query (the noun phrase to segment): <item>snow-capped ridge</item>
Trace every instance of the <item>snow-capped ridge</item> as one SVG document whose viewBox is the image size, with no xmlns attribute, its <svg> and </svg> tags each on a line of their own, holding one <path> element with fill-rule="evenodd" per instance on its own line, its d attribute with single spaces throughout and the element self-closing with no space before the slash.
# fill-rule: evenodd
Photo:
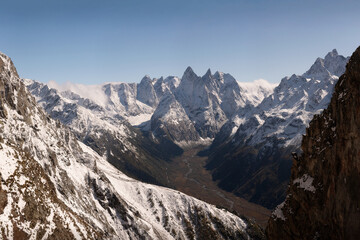
<svg viewBox="0 0 360 240">
<path fill-rule="evenodd" d="M 248 105 L 253 107 L 259 104 L 261 100 L 273 91 L 273 86 L 264 82 L 256 81 L 252 83 L 238 83 L 234 77 L 229 74 L 216 71 L 214 76 L 209 68 L 202 78 L 196 74 L 189 65 L 184 72 L 182 78 L 171 76 L 164 78 L 155 78 L 145 75 L 139 83 L 106 83 L 98 85 L 87 86 L 79 84 L 67 83 L 60 85 L 52 81 L 48 83 L 49 89 L 54 88 L 58 90 L 57 94 L 63 97 L 62 101 L 67 103 L 50 109 L 60 111 L 55 113 L 58 117 L 62 106 L 68 107 L 67 112 L 71 110 L 72 115 L 66 113 L 67 117 L 81 116 L 75 114 L 84 114 L 89 117 L 89 108 L 81 113 L 74 111 L 73 105 L 69 110 L 69 104 L 91 103 L 101 107 L 101 113 L 109 119 L 113 119 L 115 115 L 120 116 L 137 126 L 141 126 L 142 131 L 157 131 L 158 127 L 171 126 L 176 126 L 171 124 L 165 124 L 161 121 L 176 121 L 164 116 L 176 116 L 180 119 L 188 119 L 184 122 L 191 123 L 196 129 L 196 134 L 190 126 L 188 133 L 184 133 L 176 137 L 172 136 L 170 141 L 181 142 L 186 139 L 193 142 L 200 138 L 207 139 L 212 139 L 224 123 L 240 109 L 244 108 Z M 162 97 L 169 98 L 169 93 L 179 103 L 172 106 L 179 108 L 170 110 L 166 101 L 162 101 Z M 77 128 L 91 129 L 91 121 L 85 116 Z M 47 99 L 43 99 L 33 84 L 32 93 L 37 95 L 37 99 L 43 103 L 48 102 L 51 106 Z M 155 112 L 158 125 L 148 122 Z M 71 95 L 71 91 L 79 96 Z M 163 113 L 162 118 L 157 115 Z M 171 132 L 168 128 L 165 132 Z M 171 112 L 167 113 L 164 109 Z M 101 115 L 97 114 L 99 119 Z"/>
<path fill-rule="evenodd" d="M 348 61 L 349 57 L 345 58 L 344 56 L 339 55 L 336 49 L 334 49 L 326 55 L 325 58 L 317 58 L 313 65 L 311 66 L 309 70 L 304 73 L 303 76 L 309 78 L 315 78 L 319 79 L 328 77 L 334 75 L 338 76 L 339 77 L 345 70 L 347 60 Z"/>
</svg>

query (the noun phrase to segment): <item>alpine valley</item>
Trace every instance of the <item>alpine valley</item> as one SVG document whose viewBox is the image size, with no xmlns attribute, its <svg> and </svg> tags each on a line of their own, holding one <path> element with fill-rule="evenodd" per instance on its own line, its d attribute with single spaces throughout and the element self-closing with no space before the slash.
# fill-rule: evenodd
<svg viewBox="0 0 360 240">
<path fill-rule="evenodd" d="M 209 157 L 206 168 L 212 171 L 213 179 L 219 182 L 219 186 L 251 201 L 272 209 L 280 203 L 284 201 L 287 187 L 289 181 L 291 164 L 291 153 L 297 155 L 300 151 L 301 140 L 307 126 L 314 115 L 323 111 L 329 104 L 335 84 L 345 70 L 345 66 L 349 59 L 342 56 L 334 49 L 326 55 L 324 59 L 318 58 L 308 71 L 301 75 L 294 75 L 283 78 L 272 94 L 264 98 L 262 102 L 256 106 L 245 111 L 238 111 L 221 129 L 206 153 Z"/>
<path fill-rule="evenodd" d="M 313 115 L 321 112 L 329 104 L 335 83 L 344 71 L 348 58 L 340 56 L 335 49 L 322 58 L 318 58 L 306 73 L 283 78 L 278 86 L 262 80 L 244 83 L 236 81 L 231 75 L 220 72 L 211 73 L 210 69 L 201 77 L 196 75 L 189 66 L 181 78 L 172 76 L 152 79 L 147 75 L 138 83 L 110 83 L 92 86 L 69 84 L 61 86 L 51 81 L 48 85 L 27 79 L 23 80 L 40 105 L 55 119 L 70 127 L 82 142 L 90 147 L 126 174 L 139 180 L 179 189 L 172 177 L 173 159 L 177 156 L 184 160 L 187 151 L 194 149 L 200 151 L 199 156 L 205 157 L 204 165 L 220 188 L 267 208 L 272 209 L 285 199 L 285 193 L 290 176 L 291 160 L 291 152 L 299 153 L 302 136 Z M 230 205 L 219 204 L 232 210 Z"/>
<path fill-rule="evenodd" d="M 156 78 L 145 77 L 138 83 L 106 83 L 98 85 L 43 83 L 33 80 L 20 78 L 10 58 L 0 52 L 0 159 L 1 163 L 0 208 L 1 235 L 3 239 L 265 239 L 264 228 L 271 210 L 284 201 L 291 173 L 292 159 L 307 159 L 311 147 L 307 142 L 318 129 L 312 126 L 303 145 L 304 157 L 299 157 L 302 153 L 300 146 L 305 131 L 314 115 L 319 114 L 329 105 L 335 84 L 344 72 L 349 58 L 339 55 L 335 49 L 322 58 L 318 58 L 305 74 L 283 78 L 278 85 L 262 80 L 251 82 L 239 82 L 228 73 L 206 71 L 204 76 L 198 76 L 189 66 L 181 78 L 173 76 Z M 295 186 L 313 187 L 308 182 L 313 180 L 313 172 L 300 164 L 294 163 L 289 195 L 283 205 L 277 208 L 271 219 L 267 232 L 270 237 L 281 239 L 286 233 L 278 234 L 281 227 L 292 230 L 293 222 L 284 222 L 291 214 L 291 206 L 297 206 L 291 195 L 304 197 Z"/>
<path fill-rule="evenodd" d="M 0 172 L 1 176 L 0 195 L 0 222 L 2 239 L 202 239 L 263 239 L 263 232 L 256 224 L 249 220 L 241 218 L 229 212 L 171 189 L 143 183 L 128 177 L 114 167 L 102 156 L 78 140 L 78 137 L 59 121 L 51 118 L 35 100 L 19 77 L 11 59 L 4 54 L 0 54 Z M 102 110 L 88 101 L 78 99 L 86 109 Z M 120 138 L 133 129 L 125 125 L 117 130 Z M 78 118 L 79 128 L 82 119 Z M 69 119 L 73 116 L 70 110 Z M 132 147 L 129 143 L 126 147 Z"/>
</svg>

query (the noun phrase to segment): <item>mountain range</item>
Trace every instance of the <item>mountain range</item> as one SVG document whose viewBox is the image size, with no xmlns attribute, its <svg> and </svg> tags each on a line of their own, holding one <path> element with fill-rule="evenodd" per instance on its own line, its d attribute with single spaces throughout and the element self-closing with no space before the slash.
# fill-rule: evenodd
<svg viewBox="0 0 360 240">
<path fill-rule="evenodd" d="M 90 86 L 75 84 L 68 84 L 61 86 L 51 81 L 48 85 L 27 79 L 22 80 L 36 99 L 52 117 L 69 126 L 82 142 L 89 146 L 126 174 L 139 180 L 166 186 L 173 187 L 167 176 L 167 163 L 175 156 L 180 156 L 184 150 L 198 146 L 210 146 L 199 154 L 208 156 L 207 169 L 212 172 L 213 180 L 218 182 L 218 186 L 250 201 L 271 209 L 284 200 L 286 187 L 290 176 L 291 160 L 291 152 L 300 152 L 300 143 L 306 127 L 314 114 L 320 113 L 328 104 L 335 84 L 339 77 L 345 70 L 345 66 L 349 58 L 343 57 L 335 49 L 322 58 L 318 58 L 308 71 L 303 74 L 283 78 L 278 85 L 259 80 L 252 83 L 242 83 L 235 80 L 231 75 L 220 72 L 211 73 L 210 69 L 201 77 L 195 74 L 191 67 L 187 68 L 181 78 L 172 76 L 152 79 L 147 75 L 138 83 L 109 83 Z"/>
<path fill-rule="evenodd" d="M 360 77 L 360 48 L 358 48 L 351 57 L 346 67 L 345 73 L 341 76 L 336 85 L 329 105 L 321 114 L 315 115 L 306 131 L 301 145 L 302 155 L 294 156 L 290 182 L 285 201 L 278 206 L 270 219 L 266 230 L 268 239 L 360 239 L 359 221 L 360 217 L 359 203 L 360 195 L 359 188 L 360 178 L 359 155 L 360 151 L 359 137 L 360 117 L 359 113 L 360 93 L 359 89 Z"/>
<path fill-rule="evenodd" d="M 229 121 L 220 130 L 209 149 L 205 152 L 209 157 L 207 168 L 213 172 L 213 179 L 219 182 L 219 186 L 244 198 L 272 209 L 285 199 L 286 190 L 290 175 L 292 152 L 299 153 L 302 136 L 305 130 L 313 116 L 323 111 L 329 104 L 335 84 L 343 72 L 349 59 L 339 55 L 335 49 L 322 58 L 318 58 L 308 71 L 301 75 L 294 75 L 282 79 L 279 84 L 269 96 L 265 97 L 261 103 L 247 111 L 240 111 Z"/>
<path fill-rule="evenodd" d="M 76 117 L 75 113 L 69 116 L 63 113 L 54 114 L 65 107 L 56 103 L 57 99 L 50 99 L 48 91 L 52 92 L 62 99 L 74 103 L 74 99 L 77 105 L 101 112 L 101 116 L 105 115 L 112 118 L 121 118 L 128 121 L 131 125 L 140 127 L 143 131 L 148 132 L 156 139 L 161 139 L 165 138 L 160 132 L 166 132 L 166 138 L 182 146 L 181 141 L 185 144 L 200 142 L 213 139 L 223 124 L 231 118 L 234 114 L 247 106 L 255 106 L 273 91 L 274 85 L 262 80 L 258 80 L 252 83 L 241 83 L 235 80 L 231 75 L 217 72 L 212 76 L 210 68 L 203 77 L 197 76 L 189 66 L 181 78 L 172 76 L 152 79 L 147 75 L 138 83 L 111 83 L 89 86 L 69 83 L 61 86 L 52 81 L 47 85 L 26 79 L 25 83 L 38 100 L 52 115 L 68 125 L 73 125 L 74 130 L 79 130 L 79 124 L 72 123 Z M 184 125 L 188 126 L 179 134 L 175 134 L 175 126 L 181 129 Z M 76 119 L 86 125 L 84 121 Z M 85 113 L 78 113 L 79 116 Z"/>
<path fill-rule="evenodd" d="M 105 157 L 100 155 L 80 141 L 72 131 L 58 120 L 52 119 L 35 100 L 19 77 L 10 58 L 0 53 L 0 169 L 1 178 L 0 191 L 0 218 L 2 238 L 11 239 L 152 239 L 195 239 L 262 238 L 262 230 L 249 220 L 244 220 L 226 211 L 173 190 L 140 182 L 125 175 L 110 164 Z M 91 103 L 84 101 L 83 105 L 90 106 Z M 68 111 L 70 119 L 73 112 Z M 125 126 L 119 133 L 126 130 Z"/>
<path fill-rule="evenodd" d="M 53 82 L 46 84 L 27 79 L 22 79 L 26 86 L 39 103 L 51 117 L 70 127 L 80 140 L 101 155 L 106 157 L 109 162 L 128 175 L 142 181 L 167 186 L 172 186 L 164 172 L 166 172 L 166 164 L 171 158 L 182 154 L 186 146 L 209 144 L 225 122 L 237 111 L 255 106 L 266 96 L 272 92 L 274 85 L 260 80 L 253 83 L 239 83 L 231 75 L 217 72 L 213 76 L 209 70 L 203 77 L 197 76 L 189 66 L 181 78 L 171 76 L 164 78 L 152 79 L 148 76 L 144 77 L 139 84 L 131 83 L 109 83 L 100 85 L 90 86 L 71 84 L 60 86 Z"/>
<path fill-rule="evenodd" d="M 357 79 L 357 55 L 353 55 L 351 62 L 337 86 L 333 99 L 334 86 L 345 71 L 349 58 L 339 55 L 335 49 L 322 58 L 318 58 L 308 71 L 303 74 L 283 78 L 277 86 L 261 80 L 250 83 L 240 83 L 229 74 L 207 71 L 201 78 L 189 66 L 181 78 L 172 76 L 152 79 L 147 75 L 138 83 L 109 83 L 90 86 L 75 84 L 58 85 L 54 81 L 47 84 L 20 78 L 10 58 L 0 52 L 0 158 L 3 162 L 0 168 L 0 219 L 3 238 L 108 239 L 141 239 L 264 239 L 262 229 L 252 221 L 160 185 L 172 187 L 168 174 L 169 163 L 190 149 L 203 149 L 199 155 L 208 157 L 206 168 L 220 187 L 250 201 L 272 209 L 287 198 L 284 203 L 276 208 L 266 232 L 270 238 L 284 238 L 286 234 L 299 235 L 294 229 L 296 221 L 304 221 L 301 217 L 293 218 L 293 208 L 297 209 L 299 216 L 310 216 L 309 222 L 325 221 L 327 215 L 315 214 L 318 206 L 327 201 L 331 213 L 333 204 L 328 192 L 336 186 L 325 176 L 341 175 L 345 180 L 336 182 L 337 187 L 344 185 L 350 191 L 339 193 L 336 197 L 350 206 L 347 211 L 354 208 L 351 198 L 356 181 L 350 170 L 345 174 L 337 172 L 337 166 L 332 158 L 348 150 L 326 150 L 328 145 L 336 144 L 334 139 L 340 138 L 347 142 L 356 123 L 347 127 L 342 118 L 351 123 L 355 117 L 346 117 L 355 112 L 352 100 L 347 106 L 347 110 L 340 114 L 338 102 L 344 102 L 357 93 L 351 79 Z M 316 154 L 333 160 L 329 165 L 332 172 L 312 160 Z M 301 197 L 315 202 L 313 215 L 306 213 L 305 203 L 298 205 Z M 356 231 L 342 222 L 343 232 L 336 232 L 334 236 L 346 236 L 346 227 L 355 237 Z M 325 236 L 327 231 L 319 233 L 315 228 L 307 234 Z M 314 116 L 313 120 L 300 148 L 305 130 Z M 349 219 L 340 212 L 336 213 L 336 219 Z M 325 181 L 321 180 L 313 171 L 318 171 Z M 289 193 L 286 198 L 286 190 L 290 179 Z M 346 177 L 354 184 L 347 186 Z M 350 215 L 351 225 L 356 217 Z M 281 233 L 280 228 L 286 228 L 285 233 Z M 324 111 L 331 101 L 330 109 Z M 328 222 L 336 227 L 337 222 Z M 338 120 L 332 122 L 332 115 Z M 298 189 L 305 189 L 305 194 Z M 314 193 L 323 195 L 315 197 Z"/>
</svg>

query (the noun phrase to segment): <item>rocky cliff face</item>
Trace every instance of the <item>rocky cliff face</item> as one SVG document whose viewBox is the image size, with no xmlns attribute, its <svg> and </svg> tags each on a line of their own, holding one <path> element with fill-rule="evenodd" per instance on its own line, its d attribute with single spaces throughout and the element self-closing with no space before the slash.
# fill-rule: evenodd
<svg viewBox="0 0 360 240">
<path fill-rule="evenodd" d="M 215 139 L 210 149 L 208 168 L 213 170 L 213 178 L 219 181 L 219 186 L 254 202 L 272 209 L 284 200 L 290 175 L 291 161 L 289 157 L 292 151 L 299 151 L 302 136 L 314 114 L 318 114 L 328 106 L 335 84 L 345 69 L 348 58 L 339 55 L 335 49 L 322 58 L 317 58 L 315 62 L 306 73 L 283 78 L 272 94 L 264 98 L 260 104 L 245 111 L 241 109 L 235 117 L 224 125 Z"/>
<path fill-rule="evenodd" d="M 337 84 L 329 106 L 322 114 L 315 116 L 306 132 L 302 142 L 302 156 L 294 156 L 290 184 L 285 202 L 278 206 L 269 221 L 267 233 L 269 239 L 360 239 L 360 163 L 359 159 L 360 153 L 360 87 L 360 48 L 358 48 L 348 62 L 345 73 L 341 76 Z"/>
</svg>

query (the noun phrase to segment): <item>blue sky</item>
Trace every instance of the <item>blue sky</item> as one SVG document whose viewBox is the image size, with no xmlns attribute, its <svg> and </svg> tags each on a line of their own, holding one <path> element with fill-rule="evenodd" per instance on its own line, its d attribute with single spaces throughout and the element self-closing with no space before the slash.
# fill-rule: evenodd
<svg viewBox="0 0 360 240">
<path fill-rule="evenodd" d="M 338 49 L 339 54 L 350 55 L 360 43 L 359 11 L 360 1 L 343 1 L 289 0 L 285 1 L 237 0 L 176 0 L 130 0 L 124 1 L 104 0 L 100 1 L 88 0 L 32 0 L 7 0 L 1 2 L 0 13 L 0 51 L 12 57 L 20 76 L 46 82 L 53 79 L 59 83 L 68 81 L 76 83 L 92 84 L 117 81 L 130 82 L 139 82 L 145 74 L 155 77 L 174 75 L 181 76 L 188 65 L 199 75 L 204 74 L 208 68 L 230 73 L 239 81 L 251 81 L 262 78 L 272 82 L 279 82 L 282 77 L 295 73 L 300 74 L 306 71 L 318 56 L 322 57 L 334 48 Z"/>
</svg>

